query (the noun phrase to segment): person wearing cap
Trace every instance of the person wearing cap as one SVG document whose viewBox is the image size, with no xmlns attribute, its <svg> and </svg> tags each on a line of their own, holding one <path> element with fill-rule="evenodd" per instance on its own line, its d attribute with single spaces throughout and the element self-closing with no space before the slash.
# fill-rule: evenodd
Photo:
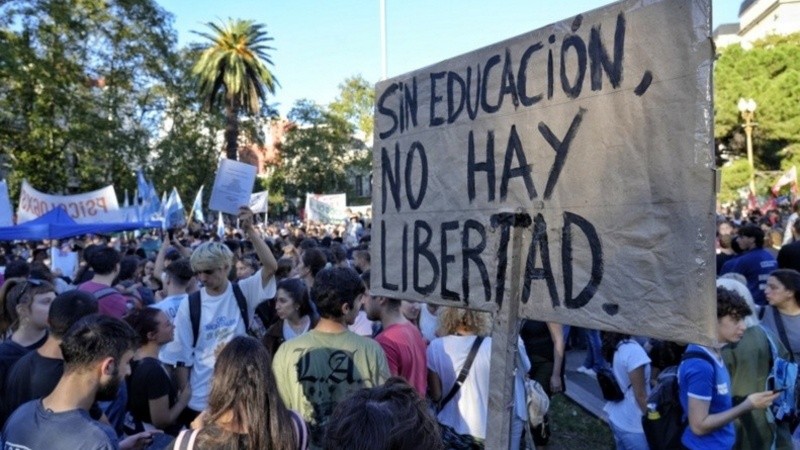
<svg viewBox="0 0 800 450">
<path fill-rule="evenodd" d="M 763 249 L 765 235 L 763 230 L 758 225 L 747 225 L 739 229 L 736 241 L 742 252 L 739 256 L 728 261 L 723 265 L 720 274 L 733 273 L 738 273 L 744 276 L 747 281 L 747 286 L 752 295 L 756 305 L 763 305 L 767 304 L 765 293 L 766 283 L 770 273 L 778 268 L 777 261 L 770 253 Z"/>
</svg>

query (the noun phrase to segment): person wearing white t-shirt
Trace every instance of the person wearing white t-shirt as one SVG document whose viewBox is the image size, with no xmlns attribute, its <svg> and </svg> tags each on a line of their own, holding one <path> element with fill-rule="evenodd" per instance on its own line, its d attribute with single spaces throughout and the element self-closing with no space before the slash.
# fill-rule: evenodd
<svg viewBox="0 0 800 450">
<path fill-rule="evenodd" d="M 432 400 L 438 402 L 447 396 L 454 385 L 476 339 L 480 336 L 489 336 L 491 326 L 488 313 L 470 310 L 445 307 L 440 309 L 439 316 L 440 326 L 438 334 L 443 337 L 432 340 L 427 350 L 428 387 Z M 452 428 L 459 434 L 470 435 L 481 440 L 485 439 L 488 414 L 489 382 L 491 354 L 491 337 L 485 337 L 478 350 L 466 378 L 458 391 L 446 404 L 442 405 L 436 417 L 439 422 Z"/>
<path fill-rule="evenodd" d="M 628 335 L 611 332 L 603 332 L 602 347 L 604 359 L 612 361 L 612 370 L 616 379 L 624 393 L 623 400 L 616 402 L 608 401 L 603 409 L 607 413 L 611 429 L 616 442 L 616 448 L 626 450 L 648 450 L 648 445 L 642 425 L 642 415 L 647 411 L 647 397 L 649 393 L 649 383 L 651 372 L 650 359 L 642 346 Z"/>
<path fill-rule="evenodd" d="M 152 305 L 152 306 L 165 312 L 174 325 L 179 305 L 188 297 L 188 287 L 194 275 L 189 258 L 182 258 L 168 265 L 164 271 L 164 289 L 166 296 L 164 299 Z"/>
<path fill-rule="evenodd" d="M 192 347 L 194 339 L 189 310 L 189 300 L 180 303 L 175 320 L 175 339 L 165 346 L 161 356 L 164 362 L 176 367 L 176 376 L 179 389 L 183 389 L 187 382 L 191 382 L 192 396 L 187 409 L 179 421 L 187 425 L 206 407 L 216 356 L 225 345 L 236 336 L 246 335 L 245 323 L 237 304 L 232 285 L 227 277 L 233 262 L 233 254 L 223 243 L 209 242 L 201 245 L 194 251 L 190 259 L 191 266 L 203 287 L 200 291 L 201 302 L 199 327 L 196 346 Z M 248 207 L 241 207 L 239 211 L 240 224 L 251 242 L 262 265 L 261 269 L 252 276 L 237 283 L 246 301 L 248 318 L 252 324 L 256 308 L 262 299 L 274 297 L 276 289 L 274 274 L 277 268 L 276 260 L 253 224 L 253 213 Z"/>
</svg>

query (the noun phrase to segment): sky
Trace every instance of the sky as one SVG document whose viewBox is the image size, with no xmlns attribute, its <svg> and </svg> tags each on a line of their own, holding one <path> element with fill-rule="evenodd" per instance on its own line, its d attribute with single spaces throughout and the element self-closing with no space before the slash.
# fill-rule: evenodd
<svg viewBox="0 0 800 450">
<path fill-rule="evenodd" d="M 278 110 L 285 116 L 297 100 L 306 98 L 325 106 L 335 99 L 339 91 L 338 86 L 348 77 L 360 75 L 373 84 L 381 78 L 380 0 L 226 0 L 155 0 L 167 11 L 173 14 L 180 46 L 204 40 L 191 31 L 207 31 L 206 23 L 232 18 L 247 19 L 266 24 L 267 32 L 274 38 L 271 70 L 281 84 L 268 102 L 277 104 Z M 606 0 L 386 0 L 387 72 L 389 78 L 486 46 L 611 3 Z M 713 29 L 721 24 L 738 22 L 738 10 L 741 0 L 712 0 Z"/>
</svg>

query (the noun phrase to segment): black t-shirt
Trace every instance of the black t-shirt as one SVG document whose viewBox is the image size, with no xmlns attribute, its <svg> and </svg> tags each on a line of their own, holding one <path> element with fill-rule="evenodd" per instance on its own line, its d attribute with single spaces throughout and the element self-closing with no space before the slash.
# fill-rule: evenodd
<svg viewBox="0 0 800 450">
<path fill-rule="evenodd" d="M 44 337 L 30 346 L 23 346 L 15 342 L 10 339 L 1 343 L 0 344 L 0 388 L 4 388 L 7 375 L 10 371 L 12 366 L 22 357 L 29 352 L 37 349 L 43 345 L 47 338 L 47 334 L 45 333 Z"/>
<path fill-rule="evenodd" d="M 20 358 L 10 371 L 7 377 L 5 390 L 3 398 L 3 421 L 19 406 L 31 400 L 49 395 L 57 385 L 63 373 L 63 360 L 43 357 L 37 351 L 31 351 Z"/>
<path fill-rule="evenodd" d="M 552 338 L 548 327 L 545 322 L 530 320 L 524 320 L 519 335 L 525 346 L 528 355 L 536 355 L 549 361 L 554 361 L 554 351 Z"/>
<path fill-rule="evenodd" d="M 140 360 L 131 362 L 131 374 L 127 381 L 128 386 L 128 410 L 135 419 L 148 423 L 152 423 L 149 405 L 149 400 L 154 400 L 167 395 L 170 409 L 177 402 L 177 388 L 158 359 L 147 357 Z"/>
</svg>

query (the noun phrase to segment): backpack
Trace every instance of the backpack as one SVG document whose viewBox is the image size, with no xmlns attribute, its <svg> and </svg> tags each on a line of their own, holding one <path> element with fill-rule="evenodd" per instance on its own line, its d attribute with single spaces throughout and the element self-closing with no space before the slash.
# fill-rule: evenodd
<svg viewBox="0 0 800 450">
<path fill-rule="evenodd" d="M 613 370 L 613 359 L 612 361 L 612 367 L 604 366 L 596 369 L 596 378 L 600 386 L 603 397 L 605 400 L 613 402 L 619 402 L 624 400 L 624 392 L 631 388 L 630 383 L 624 391 L 620 387 L 618 380 Z M 615 348 L 615 353 L 619 348 L 620 346 L 628 341 L 626 338 L 625 340 L 618 342 Z"/>
<path fill-rule="evenodd" d="M 624 392 L 621 388 L 615 375 L 612 368 L 604 366 L 604 367 L 596 369 L 596 377 L 604 399 L 608 401 L 617 402 L 624 400 Z"/>
<path fill-rule="evenodd" d="M 788 361 L 780 357 L 777 347 L 772 337 L 768 331 L 762 327 L 762 330 L 766 336 L 769 342 L 771 353 L 771 360 L 770 371 L 766 381 L 765 389 L 770 390 L 782 390 L 781 394 L 772 404 L 770 408 L 777 421 L 788 422 L 793 430 L 798 421 L 798 406 L 797 402 L 800 397 L 800 392 L 797 391 L 800 385 L 797 381 L 798 375 L 798 364 L 792 361 Z"/>
<path fill-rule="evenodd" d="M 679 399 L 678 370 L 680 366 L 671 366 L 666 368 L 659 374 L 655 387 L 648 396 L 647 400 L 648 412 L 642 419 L 643 428 L 650 450 L 672 450 L 678 448 L 682 448 L 681 439 L 688 422 Z M 686 351 L 682 357 L 682 361 L 693 358 L 697 358 L 705 360 L 711 364 L 714 378 L 716 379 L 717 362 L 704 351 Z"/>
<path fill-rule="evenodd" d="M 192 348 L 196 348 L 199 335 L 201 308 L 201 295 L 199 290 L 189 295 L 188 299 L 189 303 L 189 312 L 192 331 L 193 335 Z M 232 282 L 232 289 L 239 310 L 245 326 L 246 332 L 250 335 L 250 323 L 247 309 L 247 305 L 245 297 L 238 284 Z"/>
</svg>

